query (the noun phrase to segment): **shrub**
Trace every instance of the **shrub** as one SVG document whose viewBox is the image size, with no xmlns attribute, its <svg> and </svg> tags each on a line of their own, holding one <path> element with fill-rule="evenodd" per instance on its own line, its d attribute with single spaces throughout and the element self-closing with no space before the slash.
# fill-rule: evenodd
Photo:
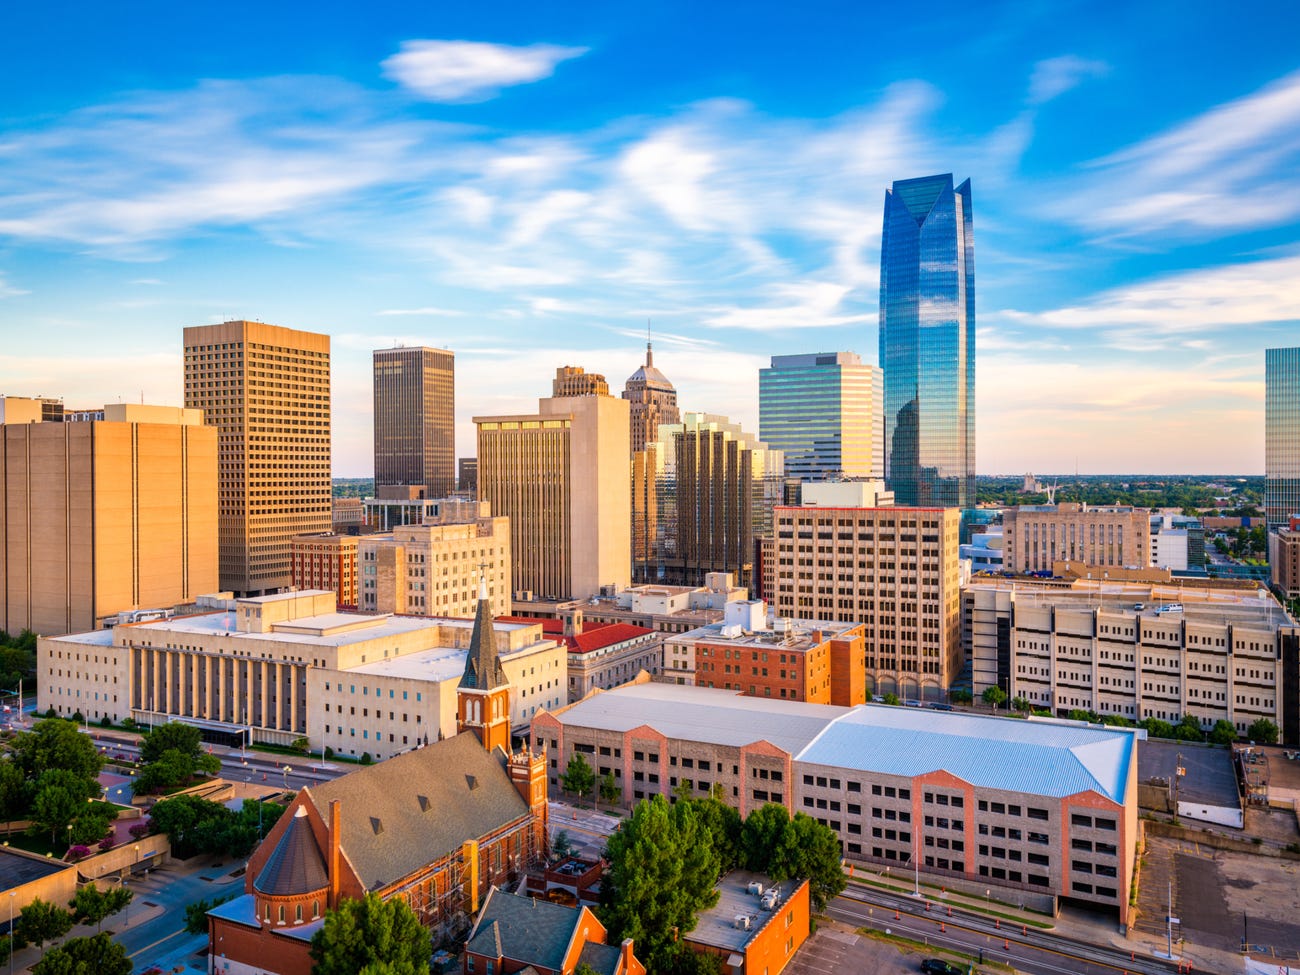
<svg viewBox="0 0 1300 975">
<path fill-rule="evenodd" d="M 332 747 L 327 746 L 324 751 L 324 758 L 327 760 L 333 759 L 335 755 L 334 751 Z"/>
<path fill-rule="evenodd" d="M 102 852 L 107 852 L 113 848 L 116 844 L 115 836 L 109 835 L 100 840 L 98 844 L 98 849 Z"/>
<path fill-rule="evenodd" d="M 142 821 L 131 826 L 128 831 L 131 836 L 137 840 L 143 838 L 149 834 L 151 830 L 151 824 L 147 821 Z"/>
<path fill-rule="evenodd" d="M 360 759 L 360 764 L 365 765 L 370 765 L 373 763 L 373 759 L 370 753 L 368 752 L 364 752 Z"/>
<path fill-rule="evenodd" d="M 68 860 L 78 861 L 83 859 L 91 854 L 90 848 L 80 844 L 72 846 L 68 851 L 67 856 Z"/>
</svg>

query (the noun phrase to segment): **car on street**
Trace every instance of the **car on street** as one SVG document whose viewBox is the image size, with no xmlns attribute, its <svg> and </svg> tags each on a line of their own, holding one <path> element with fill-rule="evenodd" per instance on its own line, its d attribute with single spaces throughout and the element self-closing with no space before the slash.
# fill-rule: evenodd
<svg viewBox="0 0 1300 975">
<path fill-rule="evenodd" d="M 921 964 L 921 971 L 927 975 L 964 975 L 964 969 L 940 959 L 926 959 Z"/>
</svg>

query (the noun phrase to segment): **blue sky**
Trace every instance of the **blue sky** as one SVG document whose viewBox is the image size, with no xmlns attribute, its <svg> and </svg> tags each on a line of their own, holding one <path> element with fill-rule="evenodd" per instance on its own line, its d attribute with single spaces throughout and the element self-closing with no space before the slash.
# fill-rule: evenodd
<svg viewBox="0 0 1300 975">
<path fill-rule="evenodd" d="M 399 341 L 450 347 L 457 352 L 458 454 L 473 454 L 472 416 L 532 408 L 560 363 L 605 373 L 616 390 L 641 360 L 647 319 L 653 326 L 657 365 L 676 383 L 683 408 L 729 414 L 757 430 L 757 371 L 772 354 L 850 349 L 875 362 L 882 194 L 891 180 L 948 171 L 973 181 L 977 257 L 977 455 L 979 472 L 1261 472 L 1263 460 L 1263 349 L 1300 342 L 1300 68 L 1290 4 L 1148 3 L 926 3 L 923 18 L 901 3 L 528 4 L 134 4 L 9 5 L 0 26 L 0 394 L 59 395 L 78 408 L 124 399 L 179 404 L 181 327 L 243 316 L 333 335 L 335 474 L 371 472 L 369 350 Z"/>
</svg>

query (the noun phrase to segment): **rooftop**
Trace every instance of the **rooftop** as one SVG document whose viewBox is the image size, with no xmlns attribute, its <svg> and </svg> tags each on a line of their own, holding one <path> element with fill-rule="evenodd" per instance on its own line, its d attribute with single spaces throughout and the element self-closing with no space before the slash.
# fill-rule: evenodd
<svg viewBox="0 0 1300 975">
<path fill-rule="evenodd" d="M 1274 628 L 1291 624 L 1283 608 L 1264 590 L 1254 586 L 1216 587 L 1128 582 L 1102 582 L 1084 579 L 1077 580 L 1070 586 L 1037 587 L 1022 580 L 982 578 L 972 584 L 972 589 L 987 588 L 1014 590 L 1018 607 L 1049 606 L 1077 609 L 1095 609 L 1157 621 L 1163 618 L 1220 625 L 1227 623 Z M 1173 604 L 1181 605 L 1181 612 L 1166 614 L 1164 607 Z"/>
<path fill-rule="evenodd" d="M 773 885 L 767 876 L 740 870 L 733 870 L 722 877 L 718 882 L 719 900 L 715 907 L 701 913 L 695 928 L 685 936 L 688 941 L 737 952 L 742 951 L 787 902 L 792 894 L 807 881 L 795 880 Z M 759 884 L 764 892 L 775 887 L 777 894 L 776 904 L 770 909 L 763 909 L 761 895 L 749 891 L 750 884 Z M 736 920 L 748 917 L 748 927 Z"/>
<path fill-rule="evenodd" d="M 502 957 L 558 972 L 563 969 L 565 957 L 572 942 L 582 915 L 582 908 L 570 907 L 531 897 L 509 893 L 492 886 L 466 945 L 466 950 L 495 959 Z"/>
<path fill-rule="evenodd" d="M 342 850 L 368 890 L 377 890 L 459 849 L 467 839 L 483 836 L 526 816 L 530 810 L 509 778 L 502 752 L 487 752 L 474 734 L 466 732 L 305 789 L 321 816 L 327 819 L 330 800 L 341 799 Z"/>
<path fill-rule="evenodd" d="M 724 642 L 729 645 L 762 648 L 792 652 L 800 652 L 812 649 L 831 639 L 837 639 L 849 631 L 862 627 L 860 623 L 811 620 L 769 620 L 769 629 L 752 631 L 720 622 L 711 623 L 671 638 L 673 643 L 708 641 Z M 781 629 L 788 624 L 789 630 Z"/>
<path fill-rule="evenodd" d="M 1145 732 L 1089 726 L 1081 723 L 1015 719 L 926 709 L 863 705 L 826 724 L 825 730 L 795 758 L 800 762 L 907 777 L 943 770 L 975 786 L 1061 798 L 1085 791 L 1095 791 L 1123 805 L 1130 771 L 1136 761 L 1136 742 Z"/>
<path fill-rule="evenodd" d="M 14 888 L 73 868 L 70 864 L 61 860 L 46 858 L 7 847 L 0 847 L 0 874 L 4 879 L 0 890 Z"/>
<path fill-rule="evenodd" d="M 626 685 L 592 695 L 555 714 L 563 723 L 624 733 L 641 725 L 650 725 L 670 738 L 705 741 L 736 748 L 763 739 L 791 754 L 797 754 L 823 730 L 827 723 L 850 709 L 839 707 L 743 696 L 736 691 L 648 682 Z"/>
</svg>

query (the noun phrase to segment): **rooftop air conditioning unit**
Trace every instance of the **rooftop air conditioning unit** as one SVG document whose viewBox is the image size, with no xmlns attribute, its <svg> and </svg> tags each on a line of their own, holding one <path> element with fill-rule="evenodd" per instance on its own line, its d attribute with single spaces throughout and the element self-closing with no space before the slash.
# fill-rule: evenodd
<svg viewBox="0 0 1300 975">
<path fill-rule="evenodd" d="M 734 919 L 734 928 L 741 930 L 750 930 L 751 920 L 748 915 L 736 915 Z"/>
</svg>

